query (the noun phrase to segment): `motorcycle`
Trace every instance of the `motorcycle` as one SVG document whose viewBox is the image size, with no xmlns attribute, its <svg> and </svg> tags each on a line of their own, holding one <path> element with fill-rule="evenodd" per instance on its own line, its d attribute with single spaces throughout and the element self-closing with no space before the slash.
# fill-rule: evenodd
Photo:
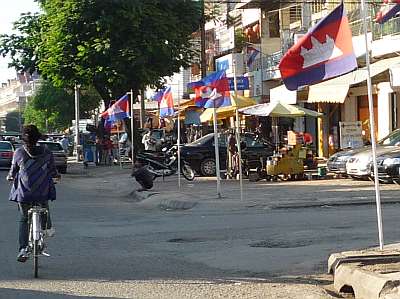
<svg viewBox="0 0 400 299">
<path fill-rule="evenodd" d="M 175 174 L 178 170 L 178 149 L 175 145 L 170 148 L 163 148 L 161 155 L 157 153 L 151 152 L 143 152 L 138 154 L 136 158 L 141 164 L 146 165 L 149 171 L 153 173 L 156 177 L 163 176 L 161 177 L 169 176 Z M 180 170 L 185 179 L 190 181 L 194 180 L 195 174 L 193 170 L 187 162 L 181 158 Z"/>
</svg>

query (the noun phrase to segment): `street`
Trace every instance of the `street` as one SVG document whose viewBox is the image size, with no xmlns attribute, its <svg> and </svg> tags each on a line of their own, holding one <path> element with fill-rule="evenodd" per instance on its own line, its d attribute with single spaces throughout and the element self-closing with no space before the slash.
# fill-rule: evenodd
<svg viewBox="0 0 400 299">
<path fill-rule="evenodd" d="M 57 186 L 58 200 L 51 205 L 56 237 L 49 239 L 49 258 L 40 258 L 40 279 L 33 279 L 31 261 L 21 264 L 16 262 L 17 246 L 17 214 L 16 205 L 7 201 L 9 185 L 4 179 L 6 172 L 1 172 L 0 191 L 4 195 L 0 205 L 0 216 L 3 224 L 0 228 L 1 261 L 0 284 L 0 298 L 73 298 L 79 296 L 92 298 L 331 298 L 322 287 L 331 283 L 325 276 L 328 257 L 330 253 L 378 245 L 376 214 L 374 202 L 373 183 L 368 181 L 335 180 L 267 183 L 263 182 L 252 183 L 245 181 L 245 200 L 240 202 L 238 181 L 222 181 L 223 199 L 217 199 L 215 193 L 215 181 L 198 177 L 192 182 L 182 181 L 182 192 L 177 192 L 177 177 L 158 179 L 148 198 L 129 197 L 129 191 L 138 186 L 129 176 L 129 170 L 116 167 L 91 169 L 87 173 L 76 169 L 63 177 L 62 182 Z M 383 212 L 385 244 L 399 241 L 398 218 L 400 210 L 396 203 L 399 185 L 382 185 Z M 182 208 L 172 208 L 167 204 L 176 199 L 193 203 Z"/>
</svg>

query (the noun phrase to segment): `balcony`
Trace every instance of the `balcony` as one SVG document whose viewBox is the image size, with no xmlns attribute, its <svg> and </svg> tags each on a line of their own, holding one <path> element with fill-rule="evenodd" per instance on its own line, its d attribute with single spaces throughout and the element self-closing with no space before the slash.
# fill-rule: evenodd
<svg viewBox="0 0 400 299">
<path fill-rule="evenodd" d="M 373 23 L 373 40 L 377 40 L 382 38 L 386 36 L 400 35 L 400 17 L 396 17 L 391 19 L 383 24 Z"/>
</svg>

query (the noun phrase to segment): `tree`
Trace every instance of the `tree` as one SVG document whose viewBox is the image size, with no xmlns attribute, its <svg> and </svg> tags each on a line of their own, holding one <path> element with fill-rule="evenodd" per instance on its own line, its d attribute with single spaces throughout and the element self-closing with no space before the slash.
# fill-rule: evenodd
<svg viewBox="0 0 400 299">
<path fill-rule="evenodd" d="M 21 32 L 20 36 L 3 36 L 0 40 L 0 54 L 10 54 L 13 60 L 13 65 L 18 69 L 36 70 L 56 86 L 71 88 L 76 83 L 94 87 L 101 96 L 107 106 L 112 99 L 118 98 L 128 90 L 133 89 L 135 94 L 146 85 L 159 85 L 164 77 L 178 71 L 181 66 L 188 67 L 195 53 L 191 45 L 191 33 L 197 30 L 200 22 L 201 14 L 200 2 L 185 0 L 148 0 L 144 1 L 134 0 L 38 0 L 43 11 L 43 15 L 25 15 L 14 25 Z M 32 27 L 26 26 L 33 23 Z"/>
<path fill-rule="evenodd" d="M 64 89 L 59 87 L 55 87 L 51 82 L 44 81 L 28 104 L 24 115 L 26 122 L 35 124 L 44 131 L 61 130 L 71 126 L 71 121 L 75 118 L 74 111 L 74 94 L 73 90 Z M 92 89 L 83 89 L 80 101 L 81 118 L 86 118 L 90 117 L 90 112 L 97 108 L 101 100 L 100 96 Z"/>
</svg>

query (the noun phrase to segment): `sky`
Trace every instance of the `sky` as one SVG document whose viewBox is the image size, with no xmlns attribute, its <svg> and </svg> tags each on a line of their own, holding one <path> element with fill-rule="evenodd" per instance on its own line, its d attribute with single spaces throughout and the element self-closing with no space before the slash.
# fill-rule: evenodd
<svg viewBox="0 0 400 299">
<path fill-rule="evenodd" d="M 32 12 L 38 12 L 39 10 L 37 3 L 32 0 L 18 0 L 6 1 L 2 0 L 8 4 L 2 5 L 0 11 L 0 34 L 8 34 L 12 33 L 12 23 L 19 19 L 21 13 Z M 9 69 L 7 65 L 10 60 L 8 58 L 4 58 L 0 55 L 0 82 L 5 82 L 9 79 L 12 79 L 16 77 L 16 73 L 14 69 Z"/>
</svg>

